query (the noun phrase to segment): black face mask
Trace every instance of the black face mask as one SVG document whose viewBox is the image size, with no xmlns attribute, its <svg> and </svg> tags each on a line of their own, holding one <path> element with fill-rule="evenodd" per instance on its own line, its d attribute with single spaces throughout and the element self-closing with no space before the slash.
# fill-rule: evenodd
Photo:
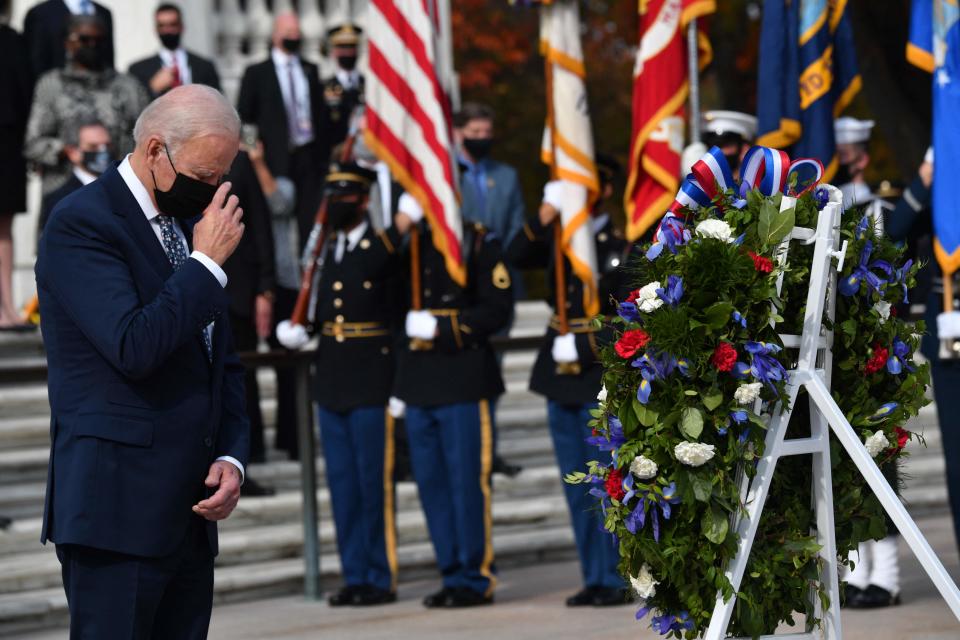
<svg viewBox="0 0 960 640">
<path fill-rule="evenodd" d="M 731 172 L 735 172 L 738 170 L 740 163 L 740 153 L 734 153 L 732 154 L 724 154 L 730 168 Z"/>
<path fill-rule="evenodd" d="M 96 72 L 103 70 L 104 66 L 104 58 L 101 47 L 96 45 L 83 45 L 74 50 L 72 55 L 72 59 L 75 63 L 88 70 Z"/>
<path fill-rule="evenodd" d="M 833 179 L 832 182 L 838 186 L 849 183 L 853 180 L 854 174 L 852 173 L 850 164 L 839 164 L 836 174 Z"/>
<path fill-rule="evenodd" d="M 168 50 L 173 51 L 179 48 L 181 39 L 181 33 L 165 33 L 158 36 L 164 48 Z"/>
<path fill-rule="evenodd" d="M 302 41 L 300 38 L 284 38 L 281 43 L 283 48 L 288 54 L 295 55 L 299 53 L 301 47 Z"/>
<path fill-rule="evenodd" d="M 490 154 L 493 143 L 493 138 L 464 138 L 463 145 L 466 150 L 474 159 L 478 160 L 486 158 Z"/>
<path fill-rule="evenodd" d="M 344 230 L 355 224 L 359 217 L 360 209 L 357 202 L 343 201 L 330 201 L 327 207 L 327 222 L 333 230 L 338 231 Z"/>
<path fill-rule="evenodd" d="M 173 164 L 168 149 L 164 146 L 167 157 L 176 174 L 175 180 L 168 191 L 160 191 L 157 187 L 156 179 L 151 169 L 151 175 L 154 181 L 154 194 L 158 208 L 163 215 L 167 215 L 182 219 L 188 219 L 193 218 L 201 214 L 211 202 L 219 186 L 206 183 L 178 172 Z"/>
<path fill-rule="evenodd" d="M 84 168 L 91 173 L 98 176 L 104 173 L 109 167 L 113 159 L 111 152 L 106 149 L 96 151 L 84 151 L 82 163 Z"/>
<path fill-rule="evenodd" d="M 354 70 L 356 66 L 357 60 L 357 55 L 344 55 L 338 57 L 338 64 L 343 70 L 350 71 Z"/>
</svg>

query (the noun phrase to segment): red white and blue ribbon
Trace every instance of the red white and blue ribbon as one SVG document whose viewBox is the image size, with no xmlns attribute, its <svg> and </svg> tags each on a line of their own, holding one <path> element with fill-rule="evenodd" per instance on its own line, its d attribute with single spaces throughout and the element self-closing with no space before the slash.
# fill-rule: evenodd
<svg viewBox="0 0 960 640">
<path fill-rule="evenodd" d="M 742 165 L 740 192 L 741 197 L 745 197 L 746 193 L 756 188 L 765 196 L 771 196 L 779 192 L 783 192 L 789 170 L 790 160 L 786 152 L 765 147 L 755 146 L 750 149 L 744 157 Z"/>
<path fill-rule="evenodd" d="M 825 169 L 819 160 L 811 158 L 801 158 L 793 161 L 790 165 L 787 176 L 787 195 L 795 197 L 799 197 L 804 194 L 814 189 L 819 183 L 822 178 Z"/>
</svg>

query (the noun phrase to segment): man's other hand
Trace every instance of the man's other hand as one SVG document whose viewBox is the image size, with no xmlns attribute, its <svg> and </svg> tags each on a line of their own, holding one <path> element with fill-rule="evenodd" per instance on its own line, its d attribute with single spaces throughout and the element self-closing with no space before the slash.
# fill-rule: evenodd
<svg viewBox="0 0 960 640">
<path fill-rule="evenodd" d="M 244 232 L 244 225 L 241 221 L 243 210 L 238 205 L 240 200 L 234 195 L 228 195 L 232 186 L 230 182 L 225 182 L 216 192 L 213 199 L 202 214 L 202 218 L 195 226 L 193 231 L 194 249 L 203 253 L 219 265 L 222 266 L 236 248 Z"/>
<path fill-rule="evenodd" d="M 206 487 L 218 489 L 213 495 L 206 499 L 201 501 L 192 508 L 195 513 L 210 521 L 217 521 L 227 519 L 237 505 L 240 497 L 240 489 L 241 479 L 239 469 L 228 461 L 215 461 L 210 467 L 207 477 L 204 482 Z"/>
</svg>

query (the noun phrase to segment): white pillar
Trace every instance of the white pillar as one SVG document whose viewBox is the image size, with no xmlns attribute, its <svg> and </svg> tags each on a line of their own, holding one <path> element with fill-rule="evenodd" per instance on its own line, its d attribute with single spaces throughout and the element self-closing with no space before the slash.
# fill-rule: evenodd
<svg viewBox="0 0 960 640">
<path fill-rule="evenodd" d="M 223 91 L 231 101 L 235 103 L 239 87 L 239 83 L 246 61 L 241 49 L 243 39 L 247 31 L 247 25 L 245 17 L 240 9 L 239 0 L 221 0 L 220 12 L 217 16 L 216 23 L 220 31 L 219 36 L 219 50 L 216 55 Z"/>
<path fill-rule="evenodd" d="M 265 0 L 250 0 L 247 4 L 247 17 L 250 59 L 256 61 L 266 58 L 270 48 L 273 18 L 267 8 Z"/>
<path fill-rule="evenodd" d="M 321 51 L 326 29 L 326 23 L 320 11 L 317 0 L 300 0 L 300 18 L 304 41 L 302 51 L 303 57 L 312 62 L 321 64 L 323 56 Z"/>
<path fill-rule="evenodd" d="M 217 58 L 217 42 L 216 37 L 217 19 L 212 0 L 190 0 L 187 2 L 181 1 L 178 5 L 181 9 L 185 26 L 185 30 L 183 38 L 185 47 L 198 55 L 209 58 Z M 221 2 L 223 6 L 230 2 Z"/>
</svg>

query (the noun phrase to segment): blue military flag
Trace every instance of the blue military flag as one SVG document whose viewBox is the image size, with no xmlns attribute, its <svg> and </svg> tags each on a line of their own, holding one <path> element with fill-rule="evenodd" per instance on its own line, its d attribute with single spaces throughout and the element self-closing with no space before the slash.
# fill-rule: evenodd
<svg viewBox="0 0 960 640">
<path fill-rule="evenodd" d="M 960 121 L 957 116 L 960 112 L 960 43 L 957 24 L 960 11 L 955 0 L 913 0 L 909 41 L 907 47 L 907 59 L 915 65 L 933 74 L 933 146 L 935 154 L 933 188 L 933 218 L 935 237 L 934 248 L 936 259 L 947 276 L 960 269 L 960 206 L 951 188 L 960 170 Z"/>
<path fill-rule="evenodd" d="M 825 167 L 824 180 L 829 181 L 837 170 L 834 135 L 834 120 L 849 104 L 860 88 L 861 82 L 857 67 L 852 29 L 846 13 L 847 0 L 765 0 L 761 32 L 758 89 L 758 145 L 784 149 L 791 146 L 790 157 L 807 157 L 819 159 Z"/>
</svg>

